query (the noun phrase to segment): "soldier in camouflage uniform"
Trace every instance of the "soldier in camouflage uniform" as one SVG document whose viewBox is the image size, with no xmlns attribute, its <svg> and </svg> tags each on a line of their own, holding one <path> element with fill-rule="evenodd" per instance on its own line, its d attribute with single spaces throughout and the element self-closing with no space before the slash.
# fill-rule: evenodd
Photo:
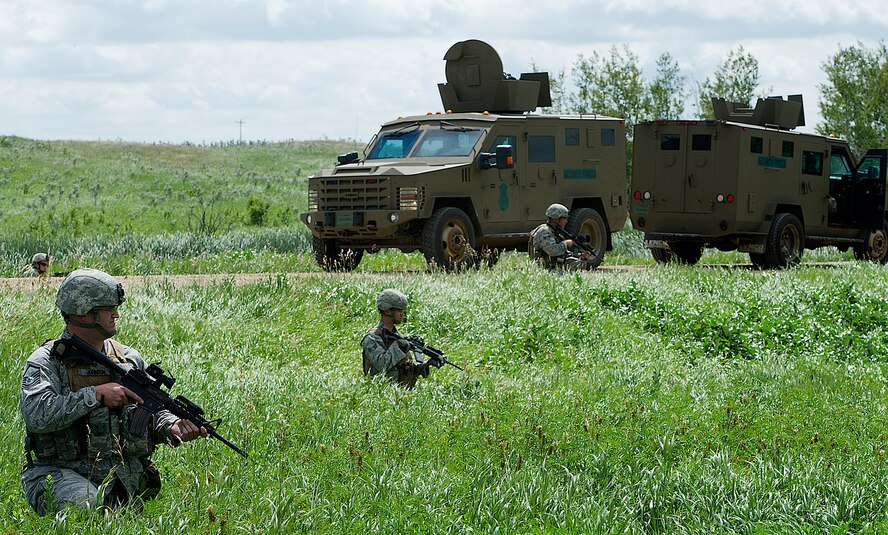
<svg viewBox="0 0 888 535">
<path fill-rule="evenodd" d="M 380 315 L 380 320 L 376 326 L 365 334 L 361 341 L 363 352 L 363 370 L 365 375 L 384 375 L 394 382 L 410 389 L 414 387 L 419 377 L 429 377 L 429 360 L 422 364 L 416 364 L 410 350 L 410 342 L 390 336 L 386 333 L 398 333 L 395 326 L 403 321 L 408 298 L 400 291 L 393 289 L 386 289 L 377 296 L 376 302 Z"/>
<path fill-rule="evenodd" d="M 563 205 L 556 203 L 549 206 L 545 213 L 547 221 L 539 226 L 530 233 L 529 252 L 532 258 L 550 269 L 572 271 L 592 268 L 589 260 L 591 256 L 588 251 L 583 251 L 579 254 L 575 253 L 573 240 L 569 239 L 558 241 L 555 235 L 555 227 L 564 228 L 568 222 L 569 210 Z"/>
<path fill-rule="evenodd" d="M 31 264 L 23 269 L 21 276 L 26 277 L 37 277 L 42 275 L 48 270 L 49 256 L 45 253 L 37 253 L 32 257 Z"/>
<path fill-rule="evenodd" d="M 127 369 L 134 366 L 144 370 L 146 365 L 138 352 L 111 339 L 116 332 L 117 307 L 125 301 L 123 286 L 106 273 L 91 269 L 79 269 L 68 275 L 59 287 L 56 302 L 67 326 L 59 339 L 47 341 L 30 355 L 24 369 L 20 395 L 20 406 L 26 428 L 25 449 L 27 461 L 21 475 L 27 500 L 38 514 L 54 513 L 69 505 L 86 509 L 105 507 L 114 508 L 131 502 L 141 507 L 141 501 L 155 497 L 160 489 L 160 475 L 150 458 L 156 444 L 165 442 L 174 446 L 207 434 L 206 430 L 162 410 L 153 416 L 147 431 L 141 437 L 131 433 L 129 426 L 141 397 L 117 383 L 107 368 L 79 359 L 73 346 L 67 346 L 65 341 L 76 335 Z"/>
</svg>

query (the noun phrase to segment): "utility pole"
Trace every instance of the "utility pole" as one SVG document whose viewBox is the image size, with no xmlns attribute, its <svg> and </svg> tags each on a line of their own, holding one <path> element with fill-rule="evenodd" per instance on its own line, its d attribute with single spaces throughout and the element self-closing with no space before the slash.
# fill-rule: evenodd
<svg viewBox="0 0 888 535">
<path fill-rule="evenodd" d="M 242 127 L 244 123 L 244 121 L 243 120 L 234 121 L 239 125 L 239 144 L 243 143 L 242 142 Z"/>
</svg>

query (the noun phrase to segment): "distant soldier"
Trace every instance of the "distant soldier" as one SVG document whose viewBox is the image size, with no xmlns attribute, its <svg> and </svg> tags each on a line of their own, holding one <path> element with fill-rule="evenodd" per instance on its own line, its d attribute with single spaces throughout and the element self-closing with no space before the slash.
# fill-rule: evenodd
<svg viewBox="0 0 888 535">
<path fill-rule="evenodd" d="M 49 255 L 45 253 L 35 253 L 31 260 L 31 264 L 23 269 L 21 276 L 26 277 L 37 277 L 45 274 L 48 268 L 49 260 Z"/>
<path fill-rule="evenodd" d="M 548 220 L 532 231 L 529 246 L 530 256 L 550 269 L 558 269 L 571 271 L 583 269 L 589 269 L 593 266 L 589 261 L 591 254 L 586 250 L 578 254 L 574 249 L 574 242 L 570 239 L 560 241 L 556 238 L 555 229 L 559 228 L 564 229 L 568 221 L 569 209 L 560 203 L 550 204 L 545 213 Z"/>
<path fill-rule="evenodd" d="M 410 351 L 409 341 L 391 335 L 398 332 L 395 325 L 402 323 L 408 302 L 406 296 L 400 291 L 393 289 L 385 289 L 376 299 L 377 308 L 380 313 L 380 321 L 376 326 L 365 334 L 361 341 L 364 375 L 384 375 L 394 382 L 410 389 L 414 387 L 419 377 L 429 377 L 429 360 L 422 364 L 416 364 Z"/>
<path fill-rule="evenodd" d="M 25 448 L 27 463 L 22 470 L 21 476 L 27 501 L 38 514 L 55 513 L 68 505 L 85 509 L 118 507 L 156 497 L 161 485 L 160 475 L 150 458 L 157 444 L 168 443 L 174 445 L 208 435 L 207 430 L 164 410 L 151 416 L 147 430 L 139 436 L 130 427 L 141 399 L 136 393 L 116 382 L 116 378 L 108 369 L 85 358 L 69 342 L 74 334 L 127 369 L 134 367 L 144 370 L 147 365 L 137 351 L 111 339 L 117 332 L 118 306 L 125 301 L 123 286 L 107 273 L 92 269 L 78 269 L 65 278 L 58 289 L 56 303 L 67 326 L 58 339 L 45 342 L 30 355 L 24 369 L 20 393 L 20 408 L 26 429 Z"/>
</svg>

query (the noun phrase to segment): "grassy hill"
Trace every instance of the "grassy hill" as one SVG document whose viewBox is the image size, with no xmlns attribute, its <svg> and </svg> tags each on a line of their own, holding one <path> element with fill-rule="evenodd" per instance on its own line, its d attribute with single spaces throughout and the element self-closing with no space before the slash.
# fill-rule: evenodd
<svg viewBox="0 0 888 535">
<path fill-rule="evenodd" d="M 76 250 L 96 260 L 104 243 L 106 253 L 120 257 L 126 250 L 145 249 L 144 239 L 152 240 L 154 249 L 190 249 L 195 253 L 234 249 L 231 242 L 244 241 L 243 234 L 250 234 L 257 250 L 270 243 L 279 248 L 286 242 L 300 241 L 298 249 L 303 250 L 307 234 L 298 219 L 298 213 L 305 210 L 307 177 L 319 169 L 333 165 L 337 154 L 355 149 L 355 142 L 327 141 L 237 144 L 214 146 L 134 144 L 119 142 L 40 141 L 12 137 L 0 137 L 0 264 L 0 274 L 13 274 L 33 252 L 49 250 L 56 258 L 55 270 L 67 268 L 88 258 L 71 258 Z M 207 243 L 207 239 L 228 236 L 228 242 L 215 247 Z M 270 231 L 271 237 L 263 242 L 261 235 Z"/>
<path fill-rule="evenodd" d="M 204 208 L 226 215 L 226 226 L 236 228 L 258 223 L 250 220 L 248 211 L 250 198 L 258 205 L 267 205 L 262 223 L 271 226 L 292 224 L 306 203 L 306 177 L 320 168 L 333 165 L 337 153 L 353 149 L 354 143 L 328 141 L 238 144 L 220 146 L 156 145 L 115 142 L 37 141 L 14 137 L 0 138 L 0 200 L 5 208 L 0 216 L 0 235 L 23 233 L 78 236 L 91 233 L 120 234 L 137 231 L 149 234 L 189 230 L 199 223 L 193 218 Z"/>
</svg>

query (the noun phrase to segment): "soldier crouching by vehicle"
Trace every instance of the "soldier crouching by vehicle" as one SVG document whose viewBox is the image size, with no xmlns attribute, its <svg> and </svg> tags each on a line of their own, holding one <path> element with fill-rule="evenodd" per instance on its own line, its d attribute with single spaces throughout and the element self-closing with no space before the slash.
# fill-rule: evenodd
<svg viewBox="0 0 888 535">
<path fill-rule="evenodd" d="M 35 253 L 31 260 L 31 264 L 22 269 L 21 276 L 24 277 L 38 277 L 44 275 L 48 269 L 49 259 L 49 255 L 45 253 Z"/>
<path fill-rule="evenodd" d="M 397 334 L 396 325 L 402 323 L 407 305 L 407 298 L 401 291 L 386 288 L 376 299 L 377 308 L 380 313 L 380 320 L 376 326 L 365 334 L 361 341 L 364 375 L 384 375 L 392 381 L 409 389 L 414 387 L 419 377 L 429 377 L 429 361 L 419 364 L 415 363 L 412 355 L 410 342 L 392 334 Z"/>
<path fill-rule="evenodd" d="M 573 271 L 592 268 L 591 253 L 585 250 L 578 254 L 574 249 L 575 244 L 571 238 L 560 241 L 556 239 L 556 228 L 564 229 L 568 222 L 569 210 L 563 205 L 556 203 L 549 206 L 545 213 L 547 220 L 532 231 L 530 235 L 529 252 L 533 259 L 550 269 L 557 270 Z"/>
<path fill-rule="evenodd" d="M 157 444 L 165 442 L 176 445 L 208 434 L 206 429 L 163 410 L 151 416 L 149 429 L 140 436 L 131 431 L 130 426 L 141 397 L 119 383 L 109 370 L 84 358 L 71 342 L 75 335 L 128 370 L 135 366 L 144 371 L 146 364 L 138 352 L 111 339 L 117 332 L 118 306 L 125 301 L 124 288 L 110 275 L 94 269 L 78 269 L 66 277 L 59 287 L 56 303 L 67 325 L 59 339 L 47 341 L 30 355 L 25 366 L 20 393 L 20 406 L 26 428 L 25 449 L 27 460 L 21 475 L 28 503 L 39 514 L 54 513 L 69 505 L 84 509 L 113 508 L 154 498 L 160 490 L 160 475 L 150 458 Z"/>
</svg>

